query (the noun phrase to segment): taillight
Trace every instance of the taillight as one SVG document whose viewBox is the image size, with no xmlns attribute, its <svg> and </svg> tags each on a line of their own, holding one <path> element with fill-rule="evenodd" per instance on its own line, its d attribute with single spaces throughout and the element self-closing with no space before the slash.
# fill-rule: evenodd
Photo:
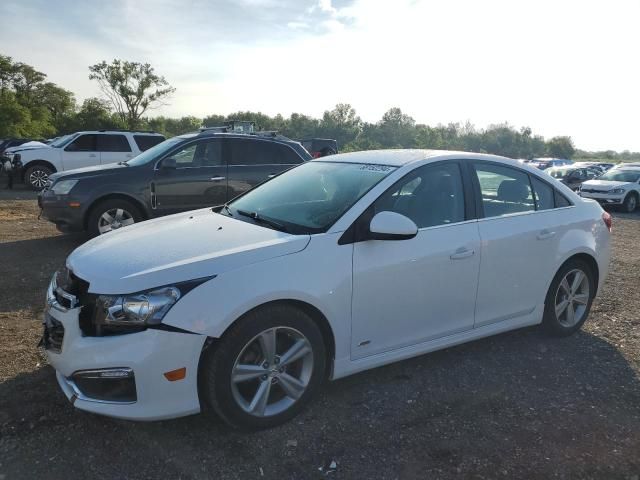
<svg viewBox="0 0 640 480">
<path fill-rule="evenodd" d="M 605 211 L 602 215 L 603 222 L 604 222 L 609 231 L 610 233 L 612 229 L 612 217 L 609 213 Z"/>
</svg>

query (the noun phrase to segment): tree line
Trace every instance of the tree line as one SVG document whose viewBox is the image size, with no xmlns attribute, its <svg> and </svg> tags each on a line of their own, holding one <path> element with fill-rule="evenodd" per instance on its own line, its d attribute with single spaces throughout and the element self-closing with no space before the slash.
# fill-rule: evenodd
<svg viewBox="0 0 640 480">
<path fill-rule="evenodd" d="M 260 130 L 275 130 L 293 139 L 300 139 L 316 137 L 337 139 L 340 151 L 350 151 L 386 148 L 424 148 L 457 150 L 490 153 L 515 158 L 532 158 L 541 156 L 591 158 L 618 160 L 640 160 L 640 152 L 590 152 L 576 149 L 570 136 L 558 136 L 547 140 L 527 127 L 517 129 L 506 123 L 476 129 L 470 122 L 431 126 L 418 123 L 399 108 L 390 108 L 378 122 L 364 122 L 351 105 L 340 103 L 317 118 L 300 113 L 270 116 L 259 112 L 241 111 L 226 115 L 213 114 L 203 118 L 192 116 L 177 118 L 147 115 L 157 106 L 165 104 L 176 90 L 148 64 L 116 60 L 89 65 L 89 78 L 98 82 L 104 98 L 91 97 L 78 104 L 73 93 L 47 80 L 47 75 L 24 63 L 14 61 L 11 57 L 0 55 L 0 137 L 48 138 L 81 130 L 120 129 L 147 129 L 156 131 L 169 137 L 195 130 L 203 126 L 217 126 L 232 120 L 252 120 Z"/>
</svg>

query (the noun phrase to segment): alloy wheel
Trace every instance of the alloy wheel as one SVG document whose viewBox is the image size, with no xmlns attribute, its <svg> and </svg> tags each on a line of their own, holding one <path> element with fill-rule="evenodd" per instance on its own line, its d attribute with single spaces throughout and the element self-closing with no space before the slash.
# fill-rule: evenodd
<svg viewBox="0 0 640 480">
<path fill-rule="evenodd" d="M 135 223 L 135 220 L 131 214 L 131 213 L 121 208 L 115 208 L 108 210 L 101 215 L 98 220 L 98 230 L 100 234 L 103 234 Z"/>
<path fill-rule="evenodd" d="M 573 269 L 566 274 L 560 283 L 555 298 L 555 312 L 557 320 L 563 327 L 570 328 L 581 322 L 586 312 L 589 301 L 590 285 L 589 279 L 585 272 L 579 269 Z"/>
<path fill-rule="evenodd" d="M 29 176 L 29 181 L 31 185 L 39 189 L 44 188 L 48 182 L 49 176 L 46 171 L 36 169 L 31 172 Z"/>
<path fill-rule="evenodd" d="M 628 212 L 632 212 L 635 211 L 637 204 L 637 200 L 635 196 L 633 195 L 631 195 L 629 199 L 627 201 L 627 210 Z"/>
<path fill-rule="evenodd" d="M 243 411 L 257 417 L 273 416 L 283 412 L 292 406 L 306 391 L 313 372 L 313 350 L 310 342 L 301 332 L 289 327 L 276 327 L 265 330 L 250 340 L 243 348 L 235 361 L 231 375 L 231 387 L 234 400 Z"/>
</svg>

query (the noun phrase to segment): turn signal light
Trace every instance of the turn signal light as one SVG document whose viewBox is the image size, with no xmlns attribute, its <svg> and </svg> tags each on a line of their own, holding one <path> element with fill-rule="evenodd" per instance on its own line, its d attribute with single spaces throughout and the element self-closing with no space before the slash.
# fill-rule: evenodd
<svg viewBox="0 0 640 480">
<path fill-rule="evenodd" d="M 184 379 L 186 376 L 186 367 L 183 367 L 178 369 L 167 372 L 164 373 L 165 378 L 169 381 L 176 381 Z"/>
<path fill-rule="evenodd" d="M 609 231 L 610 233 L 612 229 L 612 217 L 609 213 L 605 211 L 602 215 L 603 222 L 604 222 Z"/>
</svg>

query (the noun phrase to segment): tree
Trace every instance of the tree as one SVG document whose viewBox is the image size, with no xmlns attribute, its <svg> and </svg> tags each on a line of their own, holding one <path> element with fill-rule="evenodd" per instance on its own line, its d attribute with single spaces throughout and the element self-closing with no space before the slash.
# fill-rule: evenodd
<svg viewBox="0 0 640 480">
<path fill-rule="evenodd" d="M 558 136 L 554 137 L 547 142 L 547 153 L 549 156 L 568 159 L 572 157 L 575 152 L 575 149 L 571 138 L 567 136 Z"/>
<path fill-rule="evenodd" d="M 165 78 L 156 74 L 151 64 L 125 61 L 114 59 L 110 65 L 104 61 L 89 67 L 90 72 L 89 79 L 97 81 L 102 91 L 117 113 L 129 129 L 137 129 L 141 121 L 142 115 L 148 110 L 163 105 L 168 98 L 175 92 L 175 88 L 171 87 Z"/>
<path fill-rule="evenodd" d="M 355 140 L 361 131 L 362 127 L 362 122 L 359 116 L 357 116 L 355 109 L 349 104 L 340 103 L 336 105 L 334 109 L 330 111 L 325 111 L 319 125 L 320 129 L 319 136 L 336 139 L 339 148 Z"/>
</svg>

